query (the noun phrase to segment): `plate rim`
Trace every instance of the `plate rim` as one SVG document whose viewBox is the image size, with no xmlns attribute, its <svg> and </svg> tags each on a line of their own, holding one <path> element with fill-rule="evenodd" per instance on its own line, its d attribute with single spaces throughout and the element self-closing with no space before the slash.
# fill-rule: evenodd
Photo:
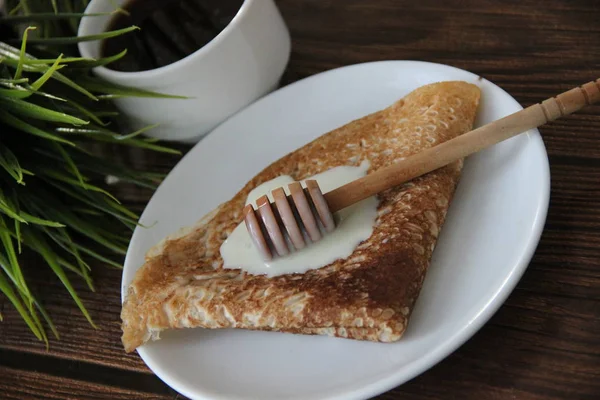
<svg viewBox="0 0 600 400">
<path fill-rule="evenodd" d="M 320 398 L 330 400 L 353 399 L 363 399 L 373 397 L 400 386 L 425 372 L 439 363 L 461 347 L 482 328 L 506 301 L 527 269 L 536 250 L 545 226 L 550 200 L 551 182 L 549 158 L 543 139 L 538 129 L 531 129 L 526 134 L 543 156 L 539 166 L 543 181 L 536 200 L 535 215 L 526 247 L 502 284 L 486 304 L 467 325 L 455 331 L 431 351 L 412 363 L 409 372 L 402 371 L 392 372 L 387 376 L 355 389 Z M 387 60 L 360 62 L 326 70 L 298 80 L 271 92 L 245 107 L 214 128 L 202 139 L 197 143 L 177 162 L 154 192 L 146 204 L 139 219 L 143 219 L 156 193 L 164 183 L 187 158 L 191 157 L 197 147 L 204 145 L 207 139 L 216 135 L 229 121 L 242 115 L 249 109 L 256 107 L 276 93 L 292 90 L 298 86 L 308 84 L 313 80 L 322 79 L 328 75 L 336 74 L 343 70 L 366 68 L 374 65 L 389 64 L 397 65 L 401 68 L 411 64 L 418 66 L 419 64 L 452 70 L 469 75 L 481 82 L 486 82 L 502 92 L 508 97 L 518 111 L 524 107 L 509 93 L 493 82 L 473 72 L 447 64 L 418 60 Z M 227 396 L 207 397 L 198 393 L 184 390 L 150 357 L 142 346 L 135 350 L 155 375 L 174 390 L 192 399 L 233 399 Z M 123 303 L 126 294 L 125 271 L 134 268 L 136 272 L 141 266 L 132 265 L 130 252 L 140 227 L 137 225 L 133 233 L 126 253 L 121 281 L 121 302 Z"/>
</svg>

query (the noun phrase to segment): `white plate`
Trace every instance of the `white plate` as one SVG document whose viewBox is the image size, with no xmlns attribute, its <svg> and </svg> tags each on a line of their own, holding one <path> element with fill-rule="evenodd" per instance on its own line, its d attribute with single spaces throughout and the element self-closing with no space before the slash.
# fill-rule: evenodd
<svg viewBox="0 0 600 400">
<path fill-rule="evenodd" d="M 371 397 L 403 383 L 436 364 L 472 336 L 494 313 L 510 293 L 526 268 L 537 245 L 545 220 L 549 197 L 549 166 L 544 144 L 535 129 L 470 157 L 466 162 L 463 175 L 405 336 L 398 343 L 384 344 L 325 337 L 235 330 L 214 330 L 193 329 L 165 332 L 162 340 L 142 346 L 138 351 L 148 366 L 168 385 L 191 399 L 350 399 Z M 483 91 L 477 126 L 522 109 L 513 98 L 494 84 L 471 73 L 444 65 L 409 61 L 388 61 L 355 65 L 325 72 L 292 84 L 261 99 L 225 122 L 194 147 L 174 169 L 156 192 L 142 215 L 142 222 L 153 227 L 136 229 L 127 254 L 122 285 L 128 284 L 143 261 L 144 253 L 166 235 L 194 222 L 217 205 L 233 196 L 243 184 L 269 163 L 333 128 L 387 106 L 421 85 L 443 80 L 465 80 L 479 85 Z"/>
</svg>

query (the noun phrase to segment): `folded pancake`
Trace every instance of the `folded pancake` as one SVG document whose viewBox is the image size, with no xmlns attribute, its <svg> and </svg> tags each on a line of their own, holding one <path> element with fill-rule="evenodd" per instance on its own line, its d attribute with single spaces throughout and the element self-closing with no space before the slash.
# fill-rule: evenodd
<svg viewBox="0 0 600 400">
<path fill-rule="evenodd" d="M 227 237 L 243 219 L 242 210 L 249 192 L 255 187 L 280 175 L 289 175 L 297 181 L 340 165 L 359 165 L 364 159 L 370 162 L 369 173 L 468 131 L 472 129 L 480 97 L 478 86 L 462 82 L 441 82 L 420 87 L 387 108 L 349 123 L 322 136 L 271 164 L 253 178 L 230 200 L 222 204 L 196 224 L 165 239 L 148 252 L 144 265 L 137 271 L 127 293 L 121 312 L 124 348 L 129 353 L 150 339 L 157 340 L 162 330 L 174 328 L 235 328 L 325 335 L 384 342 L 398 341 L 403 334 L 422 285 L 439 234 L 462 169 L 462 160 L 380 194 L 377 218 L 371 236 L 359 245 L 350 256 L 322 267 L 299 274 L 287 274 L 269 278 L 263 275 L 252 275 L 240 269 L 224 269 L 219 249 Z"/>
</svg>

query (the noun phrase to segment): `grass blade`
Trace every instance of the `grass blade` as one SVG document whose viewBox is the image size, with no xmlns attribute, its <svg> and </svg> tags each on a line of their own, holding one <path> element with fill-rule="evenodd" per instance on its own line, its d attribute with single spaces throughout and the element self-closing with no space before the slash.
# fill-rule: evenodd
<svg viewBox="0 0 600 400">
<path fill-rule="evenodd" d="M 28 310 L 33 321 L 38 328 L 42 336 L 42 340 L 43 340 L 47 349 L 49 344 L 47 336 L 42 324 L 39 318 L 35 309 L 34 299 L 31 294 L 27 295 L 23 293 L 19 292 L 21 298 L 24 303 L 28 304 Z"/>
<path fill-rule="evenodd" d="M 4 98 L 0 98 L 0 104 L 3 104 L 7 109 L 24 116 L 45 121 L 58 122 L 76 125 L 87 125 L 89 122 L 64 113 L 59 112 L 46 108 L 18 99 Z"/>
<path fill-rule="evenodd" d="M 22 250 L 22 243 L 21 226 L 21 222 L 17 221 L 19 220 L 14 220 L 15 228 L 15 232 L 18 248 L 18 253 L 21 254 Z"/>
<path fill-rule="evenodd" d="M 102 176 L 116 176 L 121 180 L 126 182 L 133 183 L 141 187 L 152 189 L 156 189 L 157 185 L 165 176 L 164 174 L 134 171 L 115 163 L 108 162 L 98 157 L 84 153 L 76 153 L 71 155 L 74 160 L 78 165 L 81 170 Z M 38 153 L 55 160 L 61 160 L 54 154 L 39 149 Z"/>
<path fill-rule="evenodd" d="M 32 215 L 25 212 L 21 211 L 19 215 L 28 223 L 49 227 L 56 228 L 61 228 L 65 227 L 65 225 L 61 223 L 40 218 Z"/>
<path fill-rule="evenodd" d="M 20 99 L 26 98 L 32 95 L 34 93 L 24 88 L 19 87 L 19 89 L 0 89 L 0 96 L 9 97 Z"/>
<path fill-rule="evenodd" d="M 59 333 L 51 319 L 46 311 L 41 305 L 35 298 L 33 298 L 34 302 L 35 305 L 47 324 L 56 339 L 60 339 L 60 337 Z"/>
<path fill-rule="evenodd" d="M 21 167 L 17 158 L 10 149 L 6 147 L 0 142 L 0 166 L 8 172 L 10 176 L 14 178 L 17 183 L 23 184 L 23 171 Z"/>
<path fill-rule="evenodd" d="M 14 278 L 14 283 L 27 299 L 30 303 L 30 308 L 32 303 L 31 298 L 31 294 L 28 288 L 21 270 L 12 241 L 12 236 L 6 232 L 8 229 L 3 218 L 0 217 L 0 225 L 4 228 L 0 232 L 0 241 L 2 242 L 5 254 L 7 258 L 6 260 L 7 266 L 11 268 L 12 275 Z"/>
<path fill-rule="evenodd" d="M 20 221 L 18 222 L 27 223 L 19 214 L 19 209 L 12 204 L 9 199 L 5 196 L 4 192 L 0 189 L 0 211 L 4 213 L 14 219 Z M 0 226 L 5 227 L 7 226 L 3 222 L 1 215 L 0 217 Z"/>
<path fill-rule="evenodd" d="M 23 4 L 19 1 L 9 12 L 8 15 L 10 16 L 14 15 L 20 11 L 22 7 Z"/>
<path fill-rule="evenodd" d="M 77 185 L 86 190 L 89 190 L 94 192 L 101 193 L 114 201 L 118 203 L 118 200 L 111 194 L 107 191 L 94 185 L 89 184 L 82 181 L 78 181 L 64 175 L 57 171 L 53 171 L 48 169 L 41 172 L 41 174 L 65 183 L 72 185 Z"/>
<path fill-rule="evenodd" d="M 153 140 L 129 138 L 130 139 L 123 139 L 123 135 L 119 135 L 103 129 L 99 127 L 90 129 L 82 128 L 65 128 L 61 127 L 56 129 L 57 132 L 78 135 L 88 137 L 100 142 L 104 142 L 118 144 L 133 147 L 144 148 L 155 151 L 170 154 L 181 155 L 181 151 L 161 145 L 157 145 L 153 144 Z M 142 128 L 146 130 L 150 128 Z"/>
<path fill-rule="evenodd" d="M 27 311 L 23 306 L 17 297 L 14 291 L 2 273 L 0 273 L 0 290 L 8 299 L 19 313 L 30 329 L 34 334 L 38 340 L 43 340 L 43 337 L 40 331 L 32 319 Z"/>
<path fill-rule="evenodd" d="M 4 62 L 8 65 L 16 67 L 20 56 L 19 50 L 8 44 L 0 41 L 0 56 L 5 56 Z M 95 101 L 99 99 L 89 91 L 59 72 L 55 72 L 52 77 L 54 79 L 62 83 L 83 94 L 87 97 Z M 23 70 L 27 72 L 32 72 L 45 73 L 48 67 L 44 65 L 32 65 L 25 63 L 27 64 L 23 64 Z M 27 55 L 27 60 L 35 60 L 36 58 L 28 54 Z"/>
<path fill-rule="evenodd" d="M 0 22 L 8 24 L 21 24 L 19 23 L 34 21 L 32 22 L 41 21 L 59 20 L 72 18 L 91 17 L 111 15 L 116 13 L 116 11 L 108 13 L 80 13 L 62 12 L 57 14 L 55 13 L 39 13 L 23 15 L 11 15 L 4 17 L 0 18 Z"/>
<path fill-rule="evenodd" d="M 34 126 L 27 123 L 5 111 L 0 108 L 0 120 L 13 127 L 24 132 L 44 138 L 67 144 L 75 147 L 76 145 L 72 142 L 42 130 Z"/>
<path fill-rule="evenodd" d="M 126 145 L 132 147 L 144 148 L 146 149 L 164 153 L 168 154 L 181 155 L 181 151 L 175 149 L 160 145 L 155 145 L 138 139 L 122 140 L 116 139 L 111 137 L 103 136 L 95 136 L 96 140 L 101 141 L 118 144 Z"/>
<path fill-rule="evenodd" d="M 124 135 L 120 135 L 115 138 L 119 140 L 124 140 L 131 139 L 142 134 L 160 125 L 158 124 L 153 124 L 155 125 L 150 125 L 128 134 Z"/>
<path fill-rule="evenodd" d="M 27 238 L 39 251 L 43 258 L 66 288 L 84 316 L 93 327 L 97 329 L 97 327 L 90 316 L 87 310 L 72 286 L 62 267 L 57 261 L 58 257 L 47 244 L 41 236 L 31 233 L 29 233 Z"/>
<path fill-rule="evenodd" d="M 29 311 L 33 321 L 40 332 L 43 340 L 48 348 L 48 340 L 43 327 L 33 307 L 34 304 L 40 312 L 57 339 L 59 338 L 56 328 L 49 317 L 46 311 L 32 294 L 26 294 L 19 285 L 14 276 L 7 270 L 6 266 L 8 262 L 5 257 L 0 254 L 0 266 L 5 272 L 17 289 L 19 290 L 19 294 L 25 303 L 30 303 Z"/>
<path fill-rule="evenodd" d="M 27 78 L 22 78 L 18 79 L 0 79 L 0 85 L 4 85 L 9 87 L 13 87 L 10 85 L 16 85 L 24 83 L 26 83 L 30 80 Z"/>
<path fill-rule="evenodd" d="M 177 155 L 181 155 L 181 151 L 160 145 L 156 145 L 142 140 L 137 140 L 133 140 L 123 141 L 123 144 L 126 144 L 130 146 L 142 148 L 155 151 Z"/>
<path fill-rule="evenodd" d="M 37 207 L 36 212 L 43 214 L 46 218 L 60 221 L 72 229 L 93 240 L 99 244 L 116 253 L 124 255 L 126 254 L 126 249 L 118 246 L 101 236 L 100 230 L 96 227 L 89 224 L 72 213 L 65 207 L 64 208 L 56 204 L 52 207 L 48 207 L 44 209 Z M 126 219 L 126 217 L 120 216 L 121 218 Z"/>
<path fill-rule="evenodd" d="M 61 258 L 57 258 L 57 262 L 63 267 L 68 270 L 72 272 L 81 278 L 85 280 L 85 278 L 83 274 L 79 268 L 73 264 Z"/>
<path fill-rule="evenodd" d="M 66 163 L 68 167 L 78 180 L 80 185 L 84 188 L 86 185 L 84 178 L 75 164 L 72 159 L 64 149 L 59 143 L 54 142 L 53 144 L 56 149 Z"/>
<path fill-rule="evenodd" d="M 91 111 L 85 108 L 85 107 L 74 101 L 67 99 L 67 103 L 70 107 L 71 106 L 94 122 L 102 126 L 105 126 L 109 124 L 103 122 L 99 117 L 101 117 L 97 111 L 95 115 L 92 111 Z M 118 113 L 115 114 L 118 115 Z"/>
<path fill-rule="evenodd" d="M 82 252 L 98 260 L 116 268 L 121 269 L 124 267 L 120 264 L 103 256 L 96 252 L 84 246 L 74 243 L 73 245 L 77 248 Z"/>
<path fill-rule="evenodd" d="M 45 98 L 62 102 L 66 102 L 67 100 L 63 98 L 57 96 L 41 91 L 37 91 L 35 92 L 30 92 L 34 95 L 37 95 Z"/>
<path fill-rule="evenodd" d="M 92 68 L 100 66 L 104 66 L 114 62 L 124 57 L 127 53 L 127 48 L 121 52 L 112 56 L 102 58 L 98 59 L 86 59 L 76 63 L 71 66 L 74 68 Z"/>
<path fill-rule="evenodd" d="M 24 62 L 25 65 L 36 66 L 45 65 L 49 65 L 53 64 L 56 60 L 55 58 L 49 59 L 37 59 L 27 58 Z M 76 63 L 85 62 L 92 62 L 97 61 L 92 58 L 78 57 L 65 57 L 60 61 L 64 64 Z"/>
<path fill-rule="evenodd" d="M 25 53 L 28 34 L 29 30 L 34 30 L 37 28 L 35 27 L 29 26 L 24 31 L 21 45 L 21 49 L 19 55 L 19 61 L 15 72 L 14 79 L 18 79 L 21 78 L 21 75 L 23 67 L 23 60 L 24 62 L 26 51 Z"/>
<path fill-rule="evenodd" d="M 74 212 L 84 214 L 90 216 L 95 216 L 95 217 L 99 216 L 103 216 L 104 214 L 96 210 L 84 208 L 82 207 L 77 207 L 72 209 L 73 211 Z"/>
<path fill-rule="evenodd" d="M 95 291 L 91 278 L 89 275 L 90 267 L 81 257 L 76 247 L 73 246 L 73 241 L 66 230 L 56 230 L 52 231 L 44 228 L 43 230 L 55 243 L 73 256 L 78 264 L 79 268 L 76 267 L 64 260 L 64 266 L 77 274 L 83 278 L 91 291 Z"/>
<path fill-rule="evenodd" d="M 88 136 L 97 135 L 104 135 L 111 138 L 115 138 L 104 130 L 105 129 L 95 128 L 91 126 L 84 128 L 74 128 L 58 127 L 55 131 L 61 133 L 79 135 L 90 135 Z"/>
<path fill-rule="evenodd" d="M 105 239 L 96 231 L 86 223 L 82 220 L 74 216 L 69 216 L 65 221 L 70 227 L 93 240 L 99 244 L 111 250 L 116 254 L 125 255 L 127 250 L 121 247 L 120 247 Z"/>
<path fill-rule="evenodd" d="M 82 36 L 59 37 L 32 39 L 28 40 L 30 44 L 55 45 L 62 45 L 75 44 L 88 41 L 101 40 L 109 38 L 116 37 L 128 33 L 135 30 L 139 30 L 139 27 L 135 26 L 131 26 L 126 28 L 110 31 L 102 32 L 104 33 Z M 15 40 L 8 40 L 8 42 L 15 42 Z"/>
<path fill-rule="evenodd" d="M 83 94 L 89 98 L 95 101 L 99 99 L 86 89 L 71 80 L 59 72 L 57 72 L 53 75 L 53 79 L 55 79 L 66 85 Z"/>
<path fill-rule="evenodd" d="M 119 203 L 115 202 L 111 202 L 107 199 L 104 199 L 105 201 L 108 205 L 124 215 L 128 216 L 133 220 L 131 221 L 135 221 L 139 220 L 139 216 Z"/>
<path fill-rule="evenodd" d="M 48 70 L 39 78 L 33 83 L 31 85 L 32 89 L 36 91 L 40 89 L 41 87 L 58 69 L 63 67 L 64 66 L 59 66 L 60 63 L 62 58 L 62 54 L 58 56 L 56 60 Z"/>
<path fill-rule="evenodd" d="M 24 223 L 27 222 L 23 219 L 6 205 L 7 204 L 0 203 L 0 212 L 1 212 L 14 219 L 20 222 Z"/>
<path fill-rule="evenodd" d="M 97 201 L 97 199 L 93 199 L 87 196 L 82 193 L 77 193 L 74 189 L 71 189 L 55 181 L 47 180 L 47 182 L 69 196 L 105 213 L 113 216 L 125 224 L 128 228 L 134 227 L 137 223 L 136 219 L 125 216 L 111 209 L 104 204 L 104 202 Z"/>
</svg>

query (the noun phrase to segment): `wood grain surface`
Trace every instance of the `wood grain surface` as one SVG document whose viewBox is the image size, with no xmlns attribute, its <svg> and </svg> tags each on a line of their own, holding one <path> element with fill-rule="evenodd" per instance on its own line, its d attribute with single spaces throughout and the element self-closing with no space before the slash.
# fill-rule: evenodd
<svg viewBox="0 0 600 400">
<path fill-rule="evenodd" d="M 381 399 L 511 399 L 539 400 L 600 398 L 600 106 L 595 106 L 541 128 L 551 163 L 552 188 L 550 209 L 543 236 L 530 266 L 510 297 L 493 317 L 473 338 L 436 366 L 402 386 L 381 395 Z M 282 85 L 340 66 L 376 60 L 405 59 L 432 61 L 467 69 L 501 86 L 525 107 L 574 86 L 600 77 L 600 0 L 454 0 L 450 1 L 352 0 L 278 0 L 278 4 L 292 34 L 292 54 Z M 33 337 L 6 300 L 0 296 L 0 310 L 6 319 L 0 325 L 0 399 L 166 399 L 183 398 L 153 375 L 136 354 L 125 355 L 120 343 L 120 271 L 101 265 L 94 265 L 95 294 L 78 282 L 77 289 L 100 330 L 90 327 L 52 273 L 34 258 L 26 264 L 28 278 L 48 309 L 62 335 L 60 341 L 53 340 L 48 350 Z M 140 150 L 109 150 L 123 162 L 159 171 L 167 171 L 177 163 L 178 157 L 150 154 Z M 142 209 L 152 193 L 120 185 L 116 193 L 132 207 Z"/>
</svg>

